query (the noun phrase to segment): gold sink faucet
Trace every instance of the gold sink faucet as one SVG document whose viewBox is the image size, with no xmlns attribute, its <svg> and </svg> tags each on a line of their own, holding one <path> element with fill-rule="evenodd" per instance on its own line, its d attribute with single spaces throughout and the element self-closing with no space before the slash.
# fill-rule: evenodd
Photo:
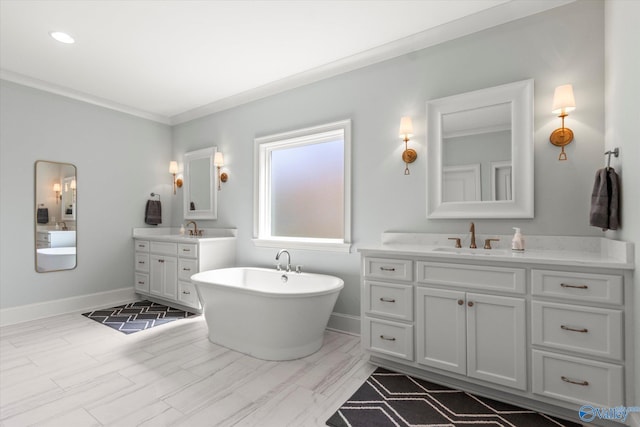
<svg viewBox="0 0 640 427">
<path fill-rule="evenodd" d="M 190 221 L 186 224 L 186 228 L 188 228 L 192 223 L 194 226 L 194 230 L 189 230 L 189 235 L 192 236 L 196 236 L 200 235 L 201 231 L 199 231 L 197 225 L 195 221 Z"/>
<path fill-rule="evenodd" d="M 471 239 L 470 248 L 474 249 L 477 248 L 476 243 L 475 229 L 475 225 L 472 221 L 470 224 Z"/>
</svg>

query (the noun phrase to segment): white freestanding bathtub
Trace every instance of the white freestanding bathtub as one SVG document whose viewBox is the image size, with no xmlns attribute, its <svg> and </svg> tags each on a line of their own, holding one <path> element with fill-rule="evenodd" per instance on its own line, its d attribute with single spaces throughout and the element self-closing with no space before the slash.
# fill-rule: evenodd
<svg viewBox="0 0 640 427">
<path fill-rule="evenodd" d="M 37 249 L 37 271 L 53 271 L 71 269 L 75 268 L 76 264 L 76 246 L 71 247 L 65 247 L 43 248 Z"/>
<path fill-rule="evenodd" d="M 208 327 L 210 341 L 257 358 L 268 360 L 289 360 L 304 357 L 321 349 L 325 329 L 339 293 L 345 284 L 342 279 L 327 275 L 278 271 L 274 269 L 256 268 L 226 268 L 197 273 L 191 277 L 198 293 Z"/>
</svg>

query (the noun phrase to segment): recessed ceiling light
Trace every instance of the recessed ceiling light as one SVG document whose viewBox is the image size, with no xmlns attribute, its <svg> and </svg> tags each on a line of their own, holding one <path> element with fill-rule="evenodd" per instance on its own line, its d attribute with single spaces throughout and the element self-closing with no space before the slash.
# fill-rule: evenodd
<svg viewBox="0 0 640 427">
<path fill-rule="evenodd" d="M 57 31 L 53 31 L 49 33 L 51 37 L 58 41 L 62 43 L 68 44 L 72 44 L 76 42 L 75 41 L 73 37 L 66 33 Z"/>
</svg>

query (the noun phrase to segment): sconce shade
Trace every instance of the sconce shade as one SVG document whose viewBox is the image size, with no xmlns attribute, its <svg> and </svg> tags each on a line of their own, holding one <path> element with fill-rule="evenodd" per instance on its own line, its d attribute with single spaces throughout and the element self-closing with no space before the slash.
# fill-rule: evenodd
<svg viewBox="0 0 640 427">
<path fill-rule="evenodd" d="M 71 189 L 74 190 L 77 188 L 77 183 L 75 179 L 72 179 L 70 186 Z"/>
<path fill-rule="evenodd" d="M 224 165 L 224 160 L 223 153 L 221 152 L 216 152 L 214 156 L 214 166 L 219 167 L 225 166 Z"/>
<path fill-rule="evenodd" d="M 177 174 L 178 172 L 178 168 L 177 161 L 170 161 L 169 172 L 169 173 L 173 174 Z"/>
<path fill-rule="evenodd" d="M 53 187 L 53 191 L 56 192 L 60 192 L 61 190 L 61 185 L 58 183 L 54 183 Z"/>
<path fill-rule="evenodd" d="M 402 117 L 400 122 L 399 135 L 402 139 L 407 139 L 413 136 L 413 130 L 412 121 L 411 117 Z"/>
<path fill-rule="evenodd" d="M 572 85 L 570 84 L 560 86 L 556 87 L 554 94 L 552 109 L 552 113 L 557 114 L 565 114 L 572 111 L 576 108 Z"/>
</svg>

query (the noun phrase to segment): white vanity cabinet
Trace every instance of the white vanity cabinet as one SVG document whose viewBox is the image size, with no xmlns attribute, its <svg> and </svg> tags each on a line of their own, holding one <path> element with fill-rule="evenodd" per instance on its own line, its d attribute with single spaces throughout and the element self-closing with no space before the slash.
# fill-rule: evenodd
<svg viewBox="0 0 640 427">
<path fill-rule="evenodd" d="M 624 400 L 624 364 L 623 275 L 584 273 L 573 271 L 560 271 L 533 269 L 531 273 L 532 290 L 531 319 L 533 393 L 577 404 L 588 404 L 604 407 L 619 406 Z"/>
<path fill-rule="evenodd" d="M 201 271 L 234 266 L 235 262 L 235 237 L 230 237 L 202 239 L 179 237 L 172 239 L 164 236 L 155 240 L 153 236 L 146 236 L 142 238 L 135 238 L 135 286 L 136 292 L 150 299 L 158 299 L 162 302 L 169 304 L 173 303 L 197 311 L 201 311 L 201 305 L 195 287 L 189 279 L 192 275 Z"/>
<path fill-rule="evenodd" d="M 572 258 L 564 264 L 556 258 L 544 264 L 539 253 L 521 256 L 446 255 L 418 247 L 412 250 L 402 246 L 397 250 L 381 248 L 361 248 L 361 317 L 362 345 L 372 363 L 439 383 L 552 414 L 577 419 L 577 411 L 583 404 L 598 407 L 634 406 L 634 391 L 627 378 L 635 368 L 633 347 L 631 302 L 624 297 L 628 295 L 632 266 L 620 262 L 620 268 L 605 258 L 595 266 Z"/>
</svg>

